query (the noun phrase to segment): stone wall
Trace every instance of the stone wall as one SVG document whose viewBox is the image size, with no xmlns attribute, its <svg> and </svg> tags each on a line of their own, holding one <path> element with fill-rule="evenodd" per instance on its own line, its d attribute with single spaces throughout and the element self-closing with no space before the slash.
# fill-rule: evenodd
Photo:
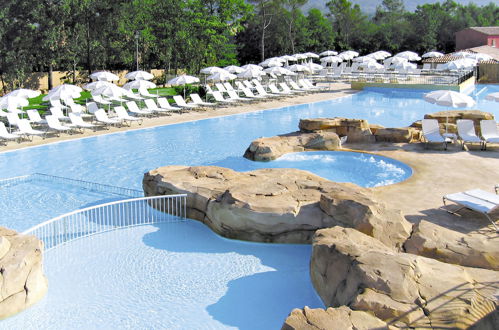
<svg viewBox="0 0 499 330">
<path fill-rule="evenodd" d="M 47 280 L 43 272 L 42 255 L 43 243 L 33 236 L 20 235 L 14 231 L 0 227 L 0 320 L 13 315 L 29 307 L 41 299 L 45 294 L 47 290 Z"/>
</svg>

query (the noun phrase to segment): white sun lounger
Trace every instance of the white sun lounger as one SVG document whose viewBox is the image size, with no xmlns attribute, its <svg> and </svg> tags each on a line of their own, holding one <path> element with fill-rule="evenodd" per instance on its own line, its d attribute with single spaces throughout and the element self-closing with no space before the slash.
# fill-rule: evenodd
<svg viewBox="0 0 499 330">
<path fill-rule="evenodd" d="M 189 95 L 192 101 L 192 103 L 200 106 L 204 106 L 213 107 L 217 105 L 216 103 L 206 102 L 203 101 L 199 95 L 199 94 L 194 93 Z"/>
<path fill-rule="evenodd" d="M 143 120 L 142 118 L 135 117 L 130 115 L 123 106 L 116 106 L 118 107 L 114 107 L 114 111 L 118 119 L 125 123 L 126 124 L 127 122 L 130 127 L 132 122 L 136 122 L 140 125 L 142 124 Z"/>
<path fill-rule="evenodd" d="M 89 123 L 84 121 L 82 116 L 78 113 L 69 113 L 69 117 L 72 125 L 76 128 L 84 129 L 86 128 L 90 128 L 94 130 L 95 132 L 96 125 Z"/>
<path fill-rule="evenodd" d="M 499 196 L 495 194 L 485 191 L 478 189 L 472 190 L 450 194 L 443 196 L 444 209 L 447 205 L 446 204 L 447 201 L 455 202 L 454 203 L 459 205 L 458 209 L 451 211 L 447 209 L 445 210 L 454 214 L 464 208 L 467 208 L 477 212 L 481 213 L 486 216 L 493 225 L 497 232 L 498 228 L 493 220 L 489 214 L 499 209 Z"/>
<path fill-rule="evenodd" d="M 255 87 L 258 94 L 259 95 L 261 96 L 270 98 L 275 97 L 279 97 L 280 95 L 271 94 L 266 92 L 262 85 L 256 85 L 256 87 Z"/>
<path fill-rule="evenodd" d="M 94 121 L 98 123 L 102 124 L 107 128 L 110 126 L 117 126 L 121 124 L 121 120 L 111 118 L 110 119 L 104 109 L 99 109 L 94 113 L 95 117 Z"/>
<path fill-rule="evenodd" d="M 153 98 L 157 98 L 160 96 L 153 94 L 152 94 L 145 88 L 139 88 L 138 91 L 141 96 L 146 97 Z"/>
<path fill-rule="evenodd" d="M 275 84 L 272 83 L 268 85 L 269 89 L 270 89 L 271 93 L 278 95 L 286 96 L 290 96 L 294 95 L 293 93 L 283 92 L 285 91 L 280 91 Z"/>
<path fill-rule="evenodd" d="M 56 116 L 52 115 L 48 115 L 44 118 L 46 118 L 48 127 L 46 132 L 47 134 L 50 130 L 51 131 L 55 132 L 58 137 L 61 132 L 66 132 L 71 134 L 71 132 L 73 128 L 69 126 L 62 125 Z"/>
<path fill-rule="evenodd" d="M 28 115 L 29 121 L 31 123 L 40 125 L 45 124 L 48 122 L 44 119 L 42 119 L 38 111 L 39 110 L 31 109 L 26 111 Z"/>
<path fill-rule="evenodd" d="M 135 101 L 130 101 L 126 103 L 126 105 L 129 111 L 135 114 L 135 115 L 152 116 L 154 115 L 154 112 L 150 110 L 142 109 L 140 109 L 137 105 Z"/>
<path fill-rule="evenodd" d="M 199 106 L 193 103 L 186 103 L 184 99 L 181 95 L 175 95 L 173 97 L 175 104 L 179 107 L 187 109 L 193 109 L 198 107 Z"/>
<path fill-rule="evenodd" d="M 234 100 L 229 99 L 225 99 L 219 91 L 213 91 L 213 96 L 216 101 L 221 103 L 228 104 L 233 104 L 238 103 Z"/>
<path fill-rule="evenodd" d="M 45 132 L 38 130 L 32 128 L 28 120 L 26 119 L 19 119 L 17 123 L 18 125 L 19 131 L 15 133 L 21 136 L 24 137 L 31 141 L 33 136 L 41 136 L 45 139 Z"/>
<path fill-rule="evenodd" d="M 262 100 L 267 98 L 264 96 L 259 95 L 255 95 L 249 88 L 243 88 L 242 91 L 245 97 L 248 98 L 258 100 Z"/>
<path fill-rule="evenodd" d="M 50 109 L 51 115 L 55 116 L 58 120 L 69 121 L 69 117 L 63 114 L 62 108 L 56 107 L 51 107 Z"/>
<path fill-rule="evenodd" d="M 0 139 L 5 140 L 18 140 L 19 142 L 20 137 L 16 132 L 12 133 L 9 133 L 4 123 L 2 122 L 0 122 Z"/>
<path fill-rule="evenodd" d="M 483 140 L 482 140 L 476 135 L 473 121 L 469 119 L 460 119 L 462 120 L 457 120 L 457 130 L 460 141 L 461 139 L 463 150 L 464 148 L 466 143 L 479 143 L 482 150 L 483 148 Z"/>
<path fill-rule="evenodd" d="M 228 100 L 233 100 L 237 102 L 253 102 L 254 100 L 249 98 L 241 97 L 234 91 L 227 91 L 229 97 Z"/>
<path fill-rule="evenodd" d="M 146 106 L 146 109 L 152 112 L 165 114 L 169 114 L 174 109 L 165 108 L 161 106 L 157 106 L 159 105 L 153 100 L 155 99 L 147 99 L 143 101 Z"/>
<path fill-rule="evenodd" d="M 168 101 L 166 98 L 158 98 L 157 101 L 158 105 L 163 109 L 165 109 L 171 111 L 176 111 L 179 113 L 183 112 L 182 111 L 182 108 L 172 106 Z"/>
<path fill-rule="evenodd" d="M 486 149 L 486 144 L 489 143 L 499 143 L 499 130 L 497 126 L 497 124 L 495 120 L 481 120 L 480 122 L 481 134 L 483 138 L 483 148 Z"/>
<path fill-rule="evenodd" d="M 11 128 L 13 126 L 17 127 L 20 119 L 18 114 L 16 113 L 7 113 L 7 115 L 6 116 L 9 124 L 9 128 Z"/>
<path fill-rule="evenodd" d="M 450 140 L 452 139 L 443 137 L 440 133 L 440 129 L 439 124 L 437 119 L 422 119 L 422 129 L 423 137 L 425 144 L 426 149 L 429 143 L 443 143 L 444 150 L 447 150 L 447 143 L 452 141 Z"/>
</svg>

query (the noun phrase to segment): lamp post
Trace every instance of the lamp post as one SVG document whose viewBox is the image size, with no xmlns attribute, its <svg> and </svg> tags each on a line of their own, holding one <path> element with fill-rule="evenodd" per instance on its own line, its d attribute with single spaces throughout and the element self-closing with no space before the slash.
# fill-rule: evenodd
<svg viewBox="0 0 499 330">
<path fill-rule="evenodd" d="M 135 32 L 136 48 L 136 69 L 138 72 L 139 68 L 139 50 L 138 46 L 139 36 L 139 31 L 137 31 Z"/>
</svg>

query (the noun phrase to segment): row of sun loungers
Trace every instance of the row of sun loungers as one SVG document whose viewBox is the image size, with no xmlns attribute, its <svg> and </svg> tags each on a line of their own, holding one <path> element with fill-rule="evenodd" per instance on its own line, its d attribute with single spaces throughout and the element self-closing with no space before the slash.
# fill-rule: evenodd
<svg viewBox="0 0 499 330">
<path fill-rule="evenodd" d="M 457 134 L 456 138 L 460 140 L 464 150 L 466 144 L 472 144 L 474 143 L 479 144 L 482 150 L 486 150 L 487 143 L 499 143 L 499 131 L 495 120 L 480 120 L 480 126 L 481 136 L 477 135 L 475 131 L 474 122 L 469 119 L 462 119 L 456 121 L 457 127 Z M 436 119 L 422 119 L 422 127 L 423 137 L 426 144 L 433 143 L 443 143 L 444 149 L 448 149 L 446 144 L 453 141 L 454 134 L 441 134 L 439 124 Z"/>
</svg>

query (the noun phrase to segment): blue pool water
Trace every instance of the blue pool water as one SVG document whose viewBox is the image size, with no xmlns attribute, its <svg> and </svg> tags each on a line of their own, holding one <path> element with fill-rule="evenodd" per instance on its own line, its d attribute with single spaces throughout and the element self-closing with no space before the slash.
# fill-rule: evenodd
<svg viewBox="0 0 499 330">
<path fill-rule="evenodd" d="M 48 252 L 45 264 L 49 283 L 49 292 L 43 300 L 15 317 L 0 322 L 0 328 L 5 329 L 242 329 L 279 329 L 289 312 L 298 306 L 323 307 L 311 284 L 308 265 L 312 246 L 275 244 L 255 244 L 228 240 L 220 237 L 202 224 L 194 221 L 129 228 L 77 240 L 61 246 Z"/>
<path fill-rule="evenodd" d="M 294 307 L 321 306 L 305 278 L 310 251 L 308 246 L 297 246 L 289 250 L 279 248 L 275 245 L 244 244 L 245 252 L 238 252 L 238 242 L 224 240 L 224 244 L 209 245 L 209 230 L 203 228 L 202 235 L 195 234 L 198 223 L 191 224 L 184 223 L 178 226 L 186 230 L 189 238 L 182 241 L 183 246 L 166 247 L 159 244 L 169 240 L 167 228 L 145 226 L 94 236 L 88 246 L 82 247 L 88 240 L 79 240 L 51 251 L 46 258 L 51 293 L 40 304 L 12 319 L 0 323 L 0 328 L 27 328 L 30 324 L 40 328 L 56 327 L 61 328 L 85 327 L 90 323 L 106 318 L 103 324 L 118 324 L 124 327 L 149 327 L 148 321 L 180 327 L 192 317 L 178 311 L 180 318 L 166 314 L 171 307 L 164 300 L 171 300 L 190 308 L 192 301 L 177 302 L 174 298 L 191 297 L 205 291 L 197 281 L 197 277 L 212 276 L 201 281 L 217 287 L 217 295 L 210 296 L 195 308 L 201 318 L 192 320 L 194 326 L 212 320 L 206 328 L 235 327 L 244 328 L 253 307 L 258 306 L 262 300 L 269 304 L 291 301 L 293 306 L 262 320 L 270 322 L 269 328 L 279 327 L 287 313 Z M 112 134 L 14 151 L 0 154 L 0 179 L 38 172 L 136 189 L 140 189 L 143 173 L 160 166 L 177 164 L 184 165 L 213 165 L 243 168 L 249 163 L 241 157 L 251 141 L 259 137 L 288 133 L 297 130 L 299 118 L 332 117 L 364 118 L 373 123 L 391 127 L 405 126 L 422 118 L 424 114 L 447 109 L 422 101 L 423 91 L 370 89 L 351 96 L 335 100 L 154 128 Z M 115 197 L 101 194 L 82 196 L 77 192 L 31 186 L 2 192 L 0 203 L 0 224 L 20 230 L 76 208 L 95 204 Z M 473 93 L 478 103 L 474 108 L 493 113 L 497 118 L 499 114 L 497 103 L 483 100 L 486 94 L 499 91 L 499 86 L 479 85 Z M 182 288 L 195 287 L 193 292 L 184 291 L 163 278 L 173 271 L 181 271 L 187 268 L 193 277 L 179 283 Z M 282 276 L 260 284 L 268 291 L 256 292 L 252 280 L 270 272 L 267 267 L 278 269 Z M 266 263 L 276 258 L 299 263 L 296 267 Z M 211 270 L 222 271 L 220 282 L 210 283 L 216 277 L 202 266 L 213 266 Z M 310 168 L 310 161 L 304 161 L 301 165 L 312 171 L 324 169 L 323 162 L 316 168 Z M 272 293 L 273 286 L 285 286 L 288 294 Z M 178 261 L 192 254 L 194 269 L 187 263 Z M 241 313 L 235 310 L 237 302 L 249 307 Z M 222 272 L 237 266 L 235 273 L 224 277 Z M 235 257 L 232 262 L 218 264 L 230 255 Z M 279 166 L 281 161 L 265 163 L 266 167 Z M 255 293 L 256 299 L 244 300 L 244 295 Z M 178 250 L 182 252 L 172 260 L 166 258 Z M 158 242 L 148 244 L 153 231 Z M 70 287 L 80 281 L 82 286 L 74 290 Z M 131 267 L 136 271 L 123 274 L 127 267 Z M 239 285 L 244 282 L 250 283 L 250 289 Z M 177 281 L 188 274 L 177 273 Z M 147 309 L 134 309 L 142 303 Z M 101 242 L 112 236 L 111 243 Z M 271 256 L 275 249 L 280 257 Z M 296 288 L 303 288 L 304 292 L 296 292 Z M 365 174 L 360 169 L 357 176 Z M 299 163 L 295 157 L 294 166 Z"/>
</svg>

